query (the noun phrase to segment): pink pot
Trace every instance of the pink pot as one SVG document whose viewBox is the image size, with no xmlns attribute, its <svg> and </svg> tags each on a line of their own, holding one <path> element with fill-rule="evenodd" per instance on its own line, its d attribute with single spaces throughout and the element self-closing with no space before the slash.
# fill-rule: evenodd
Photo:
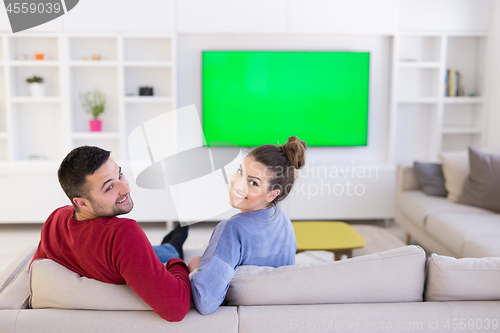
<svg viewBox="0 0 500 333">
<path fill-rule="evenodd" d="M 93 132 L 101 132 L 102 126 L 102 121 L 100 120 L 90 120 L 90 131 Z"/>
</svg>

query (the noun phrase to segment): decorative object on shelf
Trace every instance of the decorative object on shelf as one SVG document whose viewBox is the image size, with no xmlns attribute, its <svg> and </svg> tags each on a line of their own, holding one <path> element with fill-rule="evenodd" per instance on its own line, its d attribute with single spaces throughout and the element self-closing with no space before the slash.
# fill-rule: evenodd
<svg viewBox="0 0 500 333">
<path fill-rule="evenodd" d="M 92 56 L 92 60 L 101 60 L 101 56 L 98 54 L 93 54 Z"/>
<path fill-rule="evenodd" d="M 445 82 L 445 96 L 450 97 L 465 96 L 463 82 L 463 74 L 458 71 L 454 69 L 447 69 L 446 73 Z"/>
<path fill-rule="evenodd" d="M 144 87 L 139 87 L 139 95 L 142 96 L 154 96 L 153 87 L 143 86 Z"/>
<path fill-rule="evenodd" d="M 100 132 L 102 129 L 102 121 L 98 117 L 105 111 L 106 103 L 106 95 L 97 89 L 92 90 L 80 95 L 82 104 L 86 111 L 92 115 L 92 120 L 90 120 L 90 132 Z"/>
<path fill-rule="evenodd" d="M 29 86 L 30 92 L 33 98 L 34 97 L 43 97 L 45 92 L 44 78 L 35 75 L 33 76 L 26 79 L 26 80 Z"/>
<path fill-rule="evenodd" d="M 32 161 L 37 160 L 41 161 L 46 160 L 48 160 L 47 156 L 46 156 L 42 154 L 30 154 L 28 157 L 28 159 Z"/>
<path fill-rule="evenodd" d="M 17 60 L 28 60 L 28 58 L 29 58 L 27 54 L 20 54 L 17 56 Z"/>
<path fill-rule="evenodd" d="M 35 55 L 35 59 L 38 60 L 44 60 L 44 54 L 42 53 L 36 53 Z"/>
</svg>

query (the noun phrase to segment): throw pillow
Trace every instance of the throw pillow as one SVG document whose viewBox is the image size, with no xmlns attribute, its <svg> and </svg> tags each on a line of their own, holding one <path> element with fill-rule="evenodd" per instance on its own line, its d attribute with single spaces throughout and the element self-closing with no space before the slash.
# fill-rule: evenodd
<svg viewBox="0 0 500 333">
<path fill-rule="evenodd" d="M 464 184 L 468 176 L 469 172 L 469 168 L 468 151 L 463 151 L 459 152 L 450 152 L 438 154 L 442 163 L 443 172 L 445 180 L 445 186 L 448 193 L 448 199 L 456 202 L 461 194 L 463 189 Z"/>
<path fill-rule="evenodd" d="M 445 181 L 443 172 L 441 164 L 433 163 L 426 163 L 414 161 L 414 167 L 415 173 L 420 184 L 425 194 L 431 196 L 437 196 L 446 197 L 448 193 L 445 187 Z"/>
<path fill-rule="evenodd" d="M 462 193 L 458 200 L 459 203 L 471 205 L 495 211 L 500 212 L 500 155 L 488 154 L 473 148 L 469 148 L 470 174 L 466 182 Z"/>
</svg>

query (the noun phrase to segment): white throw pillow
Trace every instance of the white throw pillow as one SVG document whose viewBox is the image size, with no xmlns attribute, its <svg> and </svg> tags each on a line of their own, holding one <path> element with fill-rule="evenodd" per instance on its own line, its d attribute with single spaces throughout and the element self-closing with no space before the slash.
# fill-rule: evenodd
<svg viewBox="0 0 500 333">
<path fill-rule="evenodd" d="M 440 153 L 439 156 L 442 163 L 442 167 L 445 180 L 445 186 L 448 193 L 448 199 L 456 202 L 463 191 L 463 187 L 468 177 L 470 171 L 469 162 L 468 151 L 461 151 L 459 152 L 452 152 Z"/>
</svg>

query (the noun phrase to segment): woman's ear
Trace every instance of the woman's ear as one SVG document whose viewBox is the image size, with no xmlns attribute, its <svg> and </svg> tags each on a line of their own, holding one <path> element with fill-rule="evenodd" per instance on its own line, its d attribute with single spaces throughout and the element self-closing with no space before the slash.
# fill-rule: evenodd
<svg viewBox="0 0 500 333">
<path fill-rule="evenodd" d="M 266 199 L 267 202 L 271 202 L 280 194 L 280 190 L 278 189 L 274 189 L 276 190 L 271 191 L 268 195 Z"/>
</svg>

